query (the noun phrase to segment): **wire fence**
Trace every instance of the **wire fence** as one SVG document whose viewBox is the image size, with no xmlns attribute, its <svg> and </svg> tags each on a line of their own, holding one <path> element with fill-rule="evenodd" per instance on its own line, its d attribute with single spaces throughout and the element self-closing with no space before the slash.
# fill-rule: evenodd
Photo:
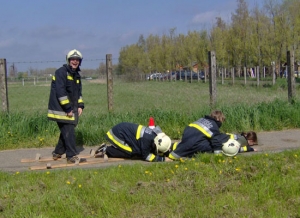
<svg viewBox="0 0 300 218">
<path fill-rule="evenodd" d="M 2 106 L 2 111 L 8 111 L 9 105 L 13 111 L 22 111 L 22 104 L 30 105 L 29 110 L 45 110 L 45 106 L 47 104 L 52 76 L 57 68 L 57 62 L 63 64 L 63 61 L 48 61 L 54 64 L 47 69 L 39 70 L 35 70 L 36 68 L 41 62 L 38 61 L 26 62 L 31 64 L 31 71 L 29 70 L 26 75 L 11 74 L 11 67 L 13 63 L 19 63 L 17 62 L 9 62 L 9 66 L 4 59 L 0 59 L 0 82 Z M 249 68 L 243 67 L 224 68 L 216 67 L 216 83 L 221 84 L 226 84 L 224 83 L 262 86 L 267 84 L 270 85 L 275 85 L 277 77 L 286 78 L 288 81 L 288 66 L 277 69 L 273 66 L 265 66 L 261 67 L 255 66 Z M 136 69 L 123 75 L 114 74 L 113 79 L 121 83 L 130 82 L 152 81 L 161 82 L 209 83 L 210 77 L 210 67 L 194 71 L 184 70 L 180 70 L 172 72 L 164 72 L 140 73 L 138 69 Z M 81 74 L 84 82 L 106 84 L 107 82 L 106 66 L 104 63 L 101 69 L 91 69 L 83 70 Z M 289 95 L 293 99 L 295 87 L 295 83 L 298 83 L 299 77 L 299 71 L 292 70 L 289 74 L 293 77 L 290 84 L 291 88 Z M 36 99 L 42 99 L 39 101 L 35 100 L 31 100 L 30 96 L 35 96 Z M 88 61 L 104 61 L 104 59 L 96 59 Z M 96 95 L 99 90 L 95 90 L 95 95 Z M 294 66 L 289 69 L 295 69 Z"/>
</svg>

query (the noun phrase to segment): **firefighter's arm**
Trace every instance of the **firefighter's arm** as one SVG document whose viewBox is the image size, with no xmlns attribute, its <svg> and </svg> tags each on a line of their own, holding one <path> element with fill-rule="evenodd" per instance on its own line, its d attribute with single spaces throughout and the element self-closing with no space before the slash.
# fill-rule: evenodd
<svg viewBox="0 0 300 218">
<path fill-rule="evenodd" d="M 146 161 L 150 162 L 154 162 L 162 159 L 158 158 L 157 160 L 157 157 L 159 157 L 152 153 L 152 147 L 153 141 L 149 134 L 144 134 L 144 137 L 140 139 L 141 153 L 142 158 Z"/>
<path fill-rule="evenodd" d="M 149 162 L 163 162 L 165 161 L 165 157 L 156 155 L 152 154 L 154 153 L 149 153 L 144 159 Z"/>
<path fill-rule="evenodd" d="M 78 108 L 78 116 L 81 116 L 83 109 L 82 108 Z"/>
<path fill-rule="evenodd" d="M 172 162 L 173 160 L 167 157 L 165 157 L 165 162 Z"/>
<path fill-rule="evenodd" d="M 56 70 L 55 75 L 55 82 L 56 92 L 56 96 L 61 106 L 66 113 L 71 116 L 72 109 L 71 104 L 69 100 L 66 88 L 67 80 L 67 72 L 61 69 Z"/>
<path fill-rule="evenodd" d="M 248 146 L 241 146 L 240 150 L 239 151 L 240 153 L 244 152 L 248 152 L 257 151 L 257 150 L 247 145 Z"/>
<path fill-rule="evenodd" d="M 84 104 L 82 94 L 82 85 L 80 80 L 79 94 L 78 105 L 79 109 L 80 107 L 83 111 L 84 107 Z"/>
</svg>

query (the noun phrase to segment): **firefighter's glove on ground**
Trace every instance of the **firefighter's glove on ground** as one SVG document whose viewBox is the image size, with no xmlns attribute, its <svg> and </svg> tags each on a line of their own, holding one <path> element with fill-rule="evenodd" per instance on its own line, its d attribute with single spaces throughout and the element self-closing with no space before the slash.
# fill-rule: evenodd
<svg viewBox="0 0 300 218">
<path fill-rule="evenodd" d="M 157 156 L 156 160 L 158 161 L 156 162 L 164 162 L 165 161 L 165 157 Z"/>
</svg>

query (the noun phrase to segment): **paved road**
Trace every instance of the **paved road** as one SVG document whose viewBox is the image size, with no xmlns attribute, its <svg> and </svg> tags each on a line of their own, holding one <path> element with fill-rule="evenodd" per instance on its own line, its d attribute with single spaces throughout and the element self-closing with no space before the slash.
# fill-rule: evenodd
<svg viewBox="0 0 300 218">
<path fill-rule="evenodd" d="M 300 148 L 300 129 L 294 129 L 292 130 L 276 131 L 266 132 L 262 132 L 258 133 L 259 146 L 255 146 L 259 152 L 278 152 L 289 149 L 296 149 Z M 13 172 L 30 171 L 29 167 L 38 165 L 45 166 L 47 162 L 31 163 L 21 163 L 21 159 L 26 158 L 35 158 L 36 153 L 39 153 L 43 156 L 49 156 L 53 150 L 52 146 L 51 148 L 47 148 L 23 149 L 12 150 L 0 151 L 0 170 L 7 172 Z M 71 167 L 67 169 L 76 168 L 94 168 L 105 167 L 113 165 L 126 164 L 131 164 L 135 163 L 152 164 L 147 162 L 138 160 L 126 160 L 121 162 L 105 163 Z M 94 149 L 97 147 L 81 147 L 80 150 L 81 150 L 80 154 L 84 155 L 88 155 L 90 153 L 90 149 Z M 258 152 L 256 152 L 250 152 L 246 154 L 254 154 Z M 60 163 L 66 163 L 63 159 Z M 59 163 L 57 161 L 54 163 Z"/>
</svg>

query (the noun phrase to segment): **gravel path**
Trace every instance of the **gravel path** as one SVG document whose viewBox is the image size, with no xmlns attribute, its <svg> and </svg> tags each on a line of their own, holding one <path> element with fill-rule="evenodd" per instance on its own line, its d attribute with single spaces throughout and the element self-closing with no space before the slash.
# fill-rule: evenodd
<svg viewBox="0 0 300 218">
<path fill-rule="evenodd" d="M 261 152 L 278 152 L 289 149 L 296 149 L 300 148 L 300 129 L 291 129 L 291 130 L 264 132 L 258 133 L 259 145 L 255 147 L 257 148 L 258 152 L 254 152 L 244 153 L 245 154 L 253 154 Z M 50 148 L 40 148 L 24 149 L 10 150 L 0 151 L 0 170 L 7 172 L 13 172 L 30 171 L 30 167 L 37 165 L 46 166 L 47 162 L 21 163 L 21 159 L 28 158 L 35 158 L 37 152 L 43 156 L 50 156 L 53 149 L 52 147 Z M 110 162 L 79 166 L 64 168 L 58 168 L 61 169 L 86 168 L 96 168 L 122 164 L 132 164 L 136 163 L 151 164 L 151 163 L 139 160 L 126 160 L 118 162 Z M 89 155 L 91 149 L 96 149 L 96 147 L 80 147 L 79 149 L 81 155 Z M 65 163 L 67 162 L 64 160 L 60 161 L 56 161 L 55 163 L 51 160 L 52 164 Z"/>
</svg>

